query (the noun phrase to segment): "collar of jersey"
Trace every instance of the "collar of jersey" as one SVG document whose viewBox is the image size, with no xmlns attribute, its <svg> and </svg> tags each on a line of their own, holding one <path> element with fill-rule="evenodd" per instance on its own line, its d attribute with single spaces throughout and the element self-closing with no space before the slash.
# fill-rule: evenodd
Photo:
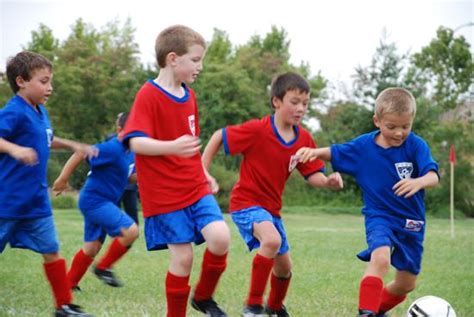
<svg viewBox="0 0 474 317">
<path fill-rule="evenodd" d="M 185 93 L 184 96 L 180 97 L 178 97 L 170 93 L 166 90 L 151 79 L 150 79 L 147 81 L 153 85 L 153 86 L 157 88 L 161 91 L 171 99 L 175 101 L 175 102 L 182 103 L 186 102 L 189 98 L 189 90 L 187 86 L 183 83 L 181 84 L 184 89 Z"/>
<path fill-rule="evenodd" d="M 294 144 L 297 140 L 299 136 L 299 130 L 298 126 L 293 126 L 293 128 L 295 132 L 295 137 L 294 139 L 287 142 L 282 138 L 278 131 L 274 121 L 274 115 L 271 115 L 270 117 L 271 121 L 271 125 L 275 135 L 280 143 L 285 146 L 290 146 Z"/>
</svg>

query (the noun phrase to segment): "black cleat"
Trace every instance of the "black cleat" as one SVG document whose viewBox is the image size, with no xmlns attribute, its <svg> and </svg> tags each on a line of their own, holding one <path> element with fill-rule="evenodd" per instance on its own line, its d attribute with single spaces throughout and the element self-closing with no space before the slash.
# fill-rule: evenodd
<svg viewBox="0 0 474 317">
<path fill-rule="evenodd" d="M 198 301 L 196 301 L 193 297 L 191 300 L 191 306 L 195 309 L 205 314 L 210 317 L 226 317 L 228 316 L 217 304 L 212 298 L 206 300 Z"/>
<path fill-rule="evenodd" d="M 113 287 L 122 287 L 123 283 L 119 280 L 117 278 L 114 274 L 112 270 L 108 269 L 103 270 L 96 267 L 94 267 L 93 272 L 98 278 L 106 284 Z"/>
<path fill-rule="evenodd" d="M 287 311 L 285 306 L 283 305 L 281 309 L 277 310 L 273 310 L 268 307 L 269 306 L 265 307 L 265 313 L 269 315 L 267 316 L 274 317 L 290 317 L 290 316 Z"/>
<path fill-rule="evenodd" d="M 266 315 L 264 308 L 262 305 L 246 305 L 242 311 L 242 316 L 245 317 L 265 317 Z"/>
<path fill-rule="evenodd" d="M 82 289 L 78 286 L 80 285 L 76 285 L 71 288 L 72 291 L 77 293 L 82 292 Z"/>
<path fill-rule="evenodd" d="M 66 317 L 70 316 L 83 317 L 93 317 L 93 315 L 88 314 L 82 311 L 80 306 L 73 304 L 66 304 L 68 305 L 63 305 L 58 309 L 57 309 L 55 313 L 55 317 Z"/>
<path fill-rule="evenodd" d="M 377 317 L 377 314 L 375 312 L 367 310 L 359 310 L 359 312 L 358 317 Z"/>
</svg>

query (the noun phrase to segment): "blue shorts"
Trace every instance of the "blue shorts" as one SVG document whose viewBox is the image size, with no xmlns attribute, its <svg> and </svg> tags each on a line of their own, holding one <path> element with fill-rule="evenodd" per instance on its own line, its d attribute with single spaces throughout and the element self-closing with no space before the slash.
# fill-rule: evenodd
<svg viewBox="0 0 474 317">
<path fill-rule="evenodd" d="M 0 218 L 0 254 L 3 250 L 8 242 L 12 248 L 19 248 L 28 249 L 41 254 L 51 254 L 59 252 L 59 243 L 54 223 L 53 216 L 30 219 L 8 219 Z"/>
<path fill-rule="evenodd" d="M 282 219 L 274 216 L 264 209 L 258 206 L 247 208 L 231 213 L 232 219 L 238 228 L 241 235 L 248 247 L 250 251 L 260 247 L 260 242 L 253 235 L 253 223 L 260 223 L 264 221 L 271 221 L 281 236 L 281 245 L 278 254 L 281 255 L 286 253 L 290 250 Z"/>
<path fill-rule="evenodd" d="M 204 238 L 200 231 L 207 225 L 212 222 L 224 220 L 219 206 L 213 195 L 206 195 L 195 203 L 183 209 L 177 210 L 172 212 L 145 218 L 144 229 L 147 248 L 149 251 L 156 250 L 160 250 L 168 248 L 168 244 L 176 244 L 191 243 L 200 244 L 204 242 Z"/>
<path fill-rule="evenodd" d="M 391 248 L 391 263 L 398 271 L 407 271 L 413 274 L 418 275 L 421 269 L 421 263 L 423 251 L 424 227 L 424 223 L 417 221 L 418 226 L 408 225 L 404 225 L 409 223 L 409 219 L 403 220 L 395 221 L 379 217 L 375 217 L 370 219 L 366 219 L 366 237 L 368 249 L 364 250 L 357 254 L 357 257 L 363 261 L 370 261 L 371 253 L 376 249 L 383 246 L 387 246 Z"/>
<path fill-rule="evenodd" d="M 81 210 L 84 218 L 84 242 L 91 242 L 99 240 L 103 243 L 107 234 L 112 237 L 120 236 L 122 228 L 128 228 L 134 224 L 134 220 L 112 202 L 107 202 L 95 209 L 85 211 Z"/>
</svg>

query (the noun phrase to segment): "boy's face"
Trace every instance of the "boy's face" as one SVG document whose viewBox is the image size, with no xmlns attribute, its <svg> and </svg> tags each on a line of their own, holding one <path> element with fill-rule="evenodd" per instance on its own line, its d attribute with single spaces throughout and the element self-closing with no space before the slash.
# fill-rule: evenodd
<svg viewBox="0 0 474 317">
<path fill-rule="evenodd" d="M 202 61 L 203 61 L 205 50 L 201 45 L 193 45 L 189 48 L 188 53 L 181 56 L 176 56 L 174 63 L 175 69 L 175 73 L 178 79 L 183 82 L 190 84 L 194 82 L 201 71 L 202 71 L 203 67 Z"/>
<path fill-rule="evenodd" d="M 300 124 L 303 118 L 307 111 L 310 100 L 310 94 L 306 92 L 302 92 L 299 90 L 290 90 L 285 93 L 282 101 L 276 97 L 273 98 L 273 104 L 275 108 L 275 114 L 279 116 L 282 121 L 285 125 L 291 126 Z"/>
<path fill-rule="evenodd" d="M 407 138 L 411 131 L 413 120 L 413 115 L 410 113 L 397 114 L 395 113 L 388 113 L 390 114 L 385 114 L 379 119 L 375 114 L 373 118 L 375 124 L 380 130 L 380 134 L 377 136 L 376 143 L 385 148 L 392 147 L 400 147 Z"/>
<path fill-rule="evenodd" d="M 20 88 L 18 94 L 24 98 L 27 102 L 33 106 L 46 103 L 53 90 L 52 84 L 52 80 L 53 74 L 49 68 L 43 68 L 39 69 L 36 69 L 32 72 L 30 81 L 26 81 L 21 77 L 17 77 L 17 84 Z"/>
</svg>

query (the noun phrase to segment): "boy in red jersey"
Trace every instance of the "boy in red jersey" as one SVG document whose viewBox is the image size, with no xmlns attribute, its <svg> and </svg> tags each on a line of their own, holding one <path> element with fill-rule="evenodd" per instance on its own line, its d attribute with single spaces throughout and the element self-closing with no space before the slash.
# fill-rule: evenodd
<svg viewBox="0 0 474 317">
<path fill-rule="evenodd" d="M 291 262 L 288 243 L 280 212 L 282 206 L 281 199 L 285 184 L 292 171 L 296 168 L 306 179 L 309 184 L 315 187 L 324 187 L 336 189 L 342 188 L 342 180 L 339 174 L 335 173 L 327 177 L 323 174 L 324 164 L 320 159 L 304 164 L 298 164 L 297 150 L 302 147 L 316 147 L 310 134 L 300 126 L 310 100 L 310 88 L 306 80 L 296 73 L 289 72 L 277 76 L 271 86 L 271 104 L 276 114 L 259 119 L 254 119 L 239 125 L 229 126 L 215 132 L 211 138 L 203 154 L 203 163 L 207 170 L 222 143 L 226 154 L 234 155 L 240 153 L 244 156 L 240 170 L 240 178 L 232 190 L 230 204 L 231 215 L 249 249 L 260 248 L 253 260 L 249 293 L 243 312 L 243 316 L 262 316 L 266 314 L 273 316 L 289 316 L 283 303 L 288 289 L 291 276 Z M 263 295 L 272 269 L 270 294 L 265 309 L 263 305 Z"/>
<path fill-rule="evenodd" d="M 201 70 L 206 44 L 201 35 L 188 27 L 177 25 L 163 30 L 157 37 L 155 48 L 157 60 L 160 70 L 158 77 L 145 83 L 137 94 L 126 125 L 121 135 L 124 143 L 129 145 L 136 155 L 136 167 L 140 194 L 145 222 L 144 226 L 147 249 L 151 251 L 168 248 L 171 256 L 170 266 L 166 277 L 167 317 L 180 317 L 186 315 L 187 300 L 190 292 L 189 279 L 193 257 L 192 242 L 199 244 L 206 241 L 207 247 L 203 259 L 201 274 L 191 301 L 193 308 L 210 316 L 227 316 L 211 297 L 226 266 L 226 261 L 230 238 L 230 233 L 211 190 L 215 188 L 216 182 L 204 169 L 201 161 L 197 102 L 193 91 L 187 86 L 197 78 Z"/>
</svg>

